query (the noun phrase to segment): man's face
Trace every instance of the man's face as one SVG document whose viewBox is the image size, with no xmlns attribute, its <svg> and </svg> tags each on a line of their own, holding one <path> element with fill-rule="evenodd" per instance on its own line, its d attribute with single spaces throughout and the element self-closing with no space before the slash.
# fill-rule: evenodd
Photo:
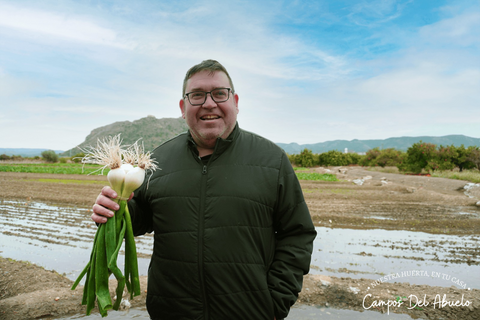
<svg viewBox="0 0 480 320">
<path fill-rule="evenodd" d="M 183 116 L 197 145 L 203 148 L 214 149 L 215 142 L 218 137 L 227 138 L 235 126 L 238 112 L 238 95 L 230 93 L 230 97 L 227 101 L 218 103 L 212 100 L 211 95 L 207 93 L 207 98 L 204 104 L 192 106 L 187 98 L 180 100 L 180 108 Z M 185 92 L 200 91 L 209 92 L 216 88 L 231 88 L 227 75 L 223 72 L 216 72 L 212 74 L 208 71 L 202 71 L 193 75 L 187 82 Z"/>
</svg>

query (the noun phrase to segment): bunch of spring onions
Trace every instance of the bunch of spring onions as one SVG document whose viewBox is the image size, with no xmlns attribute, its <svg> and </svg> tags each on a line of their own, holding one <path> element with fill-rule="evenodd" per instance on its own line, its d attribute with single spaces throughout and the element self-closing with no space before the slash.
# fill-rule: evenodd
<svg viewBox="0 0 480 320">
<path fill-rule="evenodd" d="M 120 134 L 97 142 L 97 148 L 90 148 L 82 160 L 83 163 L 94 163 L 110 168 L 107 178 L 112 188 L 120 196 L 115 199 L 121 208 L 115 212 L 113 217 L 109 218 L 105 224 L 100 224 L 95 235 L 90 260 L 73 285 L 72 290 L 76 288 L 82 278 L 87 275 L 83 292 L 82 304 L 87 306 L 86 314 L 89 315 L 97 302 L 101 316 L 105 317 L 109 309 L 118 310 L 121 302 L 125 285 L 131 298 L 140 295 L 140 286 L 135 241 L 127 202 L 132 192 L 141 186 L 148 170 L 153 171 L 157 169 L 155 161 L 150 158 L 150 153 L 143 153 L 143 148 L 137 142 L 130 146 L 121 146 Z M 125 270 L 123 275 L 117 264 L 118 254 L 123 242 L 125 238 Z M 109 290 L 109 278 L 112 273 L 117 280 L 116 300 L 113 305 Z"/>
</svg>

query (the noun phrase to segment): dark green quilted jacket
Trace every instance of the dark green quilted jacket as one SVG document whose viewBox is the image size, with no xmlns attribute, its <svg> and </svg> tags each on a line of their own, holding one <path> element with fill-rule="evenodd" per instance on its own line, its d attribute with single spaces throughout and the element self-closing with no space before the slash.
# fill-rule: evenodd
<svg viewBox="0 0 480 320">
<path fill-rule="evenodd" d="M 148 274 L 147 308 L 152 319 L 243 320 L 272 320 L 286 317 L 302 286 L 303 275 L 308 273 L 313 243 L 316 233 L 297 178 L 285 153 L 273 143 L 259 136 L 240 129 L 237 125 L 228 139 L 218 139 L 214 152 L 207 163 L 202 163 L 190 133 L 182 134 L 156 148 L 152 154 L 161 169 L 154 172 L 150 180 L 141 187 L 129 203 L 135 235 L 154 232 L 154 248 Z"/>
</svg>

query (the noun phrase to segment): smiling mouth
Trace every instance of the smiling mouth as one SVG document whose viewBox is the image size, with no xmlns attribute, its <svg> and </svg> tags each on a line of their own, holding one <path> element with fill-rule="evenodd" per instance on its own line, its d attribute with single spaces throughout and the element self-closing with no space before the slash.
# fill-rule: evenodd
<svg viewBox="0 0 480 320">
<path fill-rule="evenodd" d="M 207 120 L 205 121 L 211 120 L 220 119 L 220 117 L 216 115 L 208 115 L 200 117 L 201 120 Z"/>
</svg>

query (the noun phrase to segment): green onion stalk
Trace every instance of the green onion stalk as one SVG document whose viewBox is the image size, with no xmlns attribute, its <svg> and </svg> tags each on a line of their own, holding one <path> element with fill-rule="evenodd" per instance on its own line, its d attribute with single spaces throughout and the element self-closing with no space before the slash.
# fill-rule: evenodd
<svg viewBox="0 0 480 320">
<path fill-rule="evenodd" d="M 109 166 L 110 170 L 107 176 L 111 188 L 120 196 L 113 200 L 118 203 L 120 208 L 115 212 L 113 217 L 107 219 L 106 223 L 99 225 L 95 236 L 89 261 L 74 283 L 71 289 L 74 290 L 86 274 L 86 278 L 83 292 L 82 305 L 87 305 L 86 314 L 90 315 L 96 300 L 102 318 L 108 315 L 107 310 L 119 310 L 125 286 L 132 299 L 140 294 L 140 287 L 136 249 L 130 214 L 128 208 L 127 201 L 132 193 L 143 184 L 147 171 L 153 171 L 157 169 L 155 161 L 150 158 L 150 153 L 144 153 L 143 148 L 137 142 L 127 147 L 121 145 L 120 135 L 102 140 L 98 140 L 97 148 L 90 148 L 82 160 L 83 163 L 93 163 L 103 165 L 103 169 Z M 125 238 L 125 264 L 124 275 L 117 265 L 117 257 L 123 242 Z M 109 278 L 112 273 L 117 280 L 116 299 L 112 304 L 109 288 Z"/>
</svg>

